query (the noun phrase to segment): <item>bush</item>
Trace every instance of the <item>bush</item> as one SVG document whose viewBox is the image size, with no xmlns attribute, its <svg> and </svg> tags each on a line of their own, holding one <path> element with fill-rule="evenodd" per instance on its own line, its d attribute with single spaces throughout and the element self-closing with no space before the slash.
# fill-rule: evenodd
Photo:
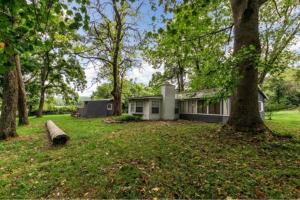
<svg viewBox="0 0 300 200">
<path fill-rule="evenodd" d="M 293 109 L 297 106 L 291 105 L 280 104 L 274 103 L 267 103 L 265 109 L 266 112 L 273 112 L 283 110 Z"/>
<path fill-rule="evenodd" d="M 59 114 L 70 114 L 77 110 L 77 107 L 75 106 L 52 106 L 54 107 L 49 107 L 49 108 L 44 110 L 43 113 L 44 115 Z M 37 111 L 33 111 L 28 114 L 32 116 L 35 115 L 36 115 Z"/>
<path fill-rule="evenodd" d="M 136 121 L 140 121 L 142 120 L 142 116 L 138 115 L 130 115 L 126 114 L 121 116 L 120 116 L 115 119 L 118 121 L 125 122 Z"/>
</svg>

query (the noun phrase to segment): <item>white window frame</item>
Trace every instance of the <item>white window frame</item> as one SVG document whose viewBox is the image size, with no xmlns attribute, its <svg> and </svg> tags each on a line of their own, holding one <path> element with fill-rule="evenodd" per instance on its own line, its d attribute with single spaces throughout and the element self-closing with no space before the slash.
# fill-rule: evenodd
<svg viewBox="0 0 300 200">
<path fill-rule="evenodd" d="M 196 113 L 189 113 L 188 110 L 188 106 L 185 105 L 185 107 L 184 112 L 180 112 L 180 114 L 189 114 L 200 115 L 204 115 L 219 116 L 224 116 L 222 110 L 222 101 L 219 101 L 220 107 L 220 114 L 213 114 L 209 113 L 209 103 L 206 103 L 206 113 L 199 113 L 197 112 L 198 108 L 197 109 L 198 105 L 197 104 L 199 99 L 197 100 L 196 101 Z M 187 102 L 190 100 L 185 100 L 185 102 Z M 188 103 L 183 103 L 188 105 L 190 104 Z"/>
<path fill-rule="evenodd" d="M 113 103 L 108 103 L 107 106 L 107 110 L 112 110 L 113 105 L 111 104 Z"/>
<path fill-rule="evenodd" d="M 144 101 L 137 101 L 136 100 L 135 105 L 135 113 L 140 113 L 138 114 L 144 113 Z M 138 102 L 141 102 L 142 106 L 141 107 L 142 107 L 143 111 L 142 112 L 138 112 L 136 111 L 137 109 L 136 108 L 141 106 L 138 106 L 137 105 Z"/>
<path fill-rule="evenodd" d="M 135 113 L 135 102 L 130 102 L 130 111 L 131 113 Z"/>
<path fill-rule="evenodd" d="M 160 114 L 160 101 L 158 100 L 151 100 L 151 114 Z M 152 112 L 152 108 L 158 108 L 158 113 L 154 113 Z M 158 106 L 157 107 L 153 107 L 153 104 L 154 102 L 158 104 Z"/>
</svg>

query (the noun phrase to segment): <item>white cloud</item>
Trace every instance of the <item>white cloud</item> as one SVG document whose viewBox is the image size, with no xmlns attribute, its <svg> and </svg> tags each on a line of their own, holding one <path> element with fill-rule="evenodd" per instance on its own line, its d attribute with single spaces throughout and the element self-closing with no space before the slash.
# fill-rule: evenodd
<svg viewBox="0 0 300 200">
<path fill-rule="evenodd" d="M 80 96 L 91 96 L 91 95 L 96 89 L 98 85 L 98 84 L 94 82 L 96 81 L 94 81 L 97 75 L 96 69 L 95 68 L 93 64 L 91 63 L 90 62 L 86 68 L 85 67 L 85 72 L 87 83 L 87 87 L 84 91 L 80 92 L 79 93 Z"/>
<path fill-rule="evenodd" d="M 134 68 L 127 73 L 128 78 L 133 80 L 138 83 L 142 83 L 146 85 L 148 84 L 151 79 L 153 74 L 156 72 L 162 72 L 163 69 L 162 68 L 158 69 L 154 69 L 152 65 L 147 62 L 143 60 L 141 64 L 141 68 Z"/>
</svg>

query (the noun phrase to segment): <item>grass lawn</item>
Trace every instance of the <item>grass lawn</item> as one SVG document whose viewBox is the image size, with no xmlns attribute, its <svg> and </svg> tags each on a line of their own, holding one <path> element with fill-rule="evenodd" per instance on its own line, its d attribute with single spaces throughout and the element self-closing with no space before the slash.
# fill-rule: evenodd
<svg viewBox="0 0 300 200">
<path fill-rule="evenodd" d="M 76 119 L 66 115 L 46 116 L 40 119 L 31 118 L 31 125 L 17 129 L 20 137 L 0 143 L 0 198 L 82 198 L 224 198 L 228 197 L 237 198 L 300 198 L 300 188 L 300 144 L 297 139 L 300 129 L 299 119 L 300 114 L 295 112 L 295 116 L 290 119 L 283 113 L 279 113 L 274 116 L 274 120 L 267 121 L 268 125 L 278 133 L 295 135 L 294 140 L 276 140 L 269 142 L 253 143 L 220 138 L 216 131 L 221 125 L 186 121 L 168 122 L 141 122 L 121 124 L 106 124 L 100 119 Z M 59 125 L 71 138 L 70 142 L 64 147 L 51 147 L 48 143 L 44 128 L 44 123 L 47 119 L 51 119 Z"/>
<path fill-rule="evenodd" d="M 284 111 L 274 112 L 272 115 L 272 120 L 267 120 L 267 123 L 270 128 L 276 132 L 277 132 L 282 135 L 289 135 L 295 137 L 299 140 L 300 140 L 300 107 L 299 109 L 293 110 Z"/>
</svg>

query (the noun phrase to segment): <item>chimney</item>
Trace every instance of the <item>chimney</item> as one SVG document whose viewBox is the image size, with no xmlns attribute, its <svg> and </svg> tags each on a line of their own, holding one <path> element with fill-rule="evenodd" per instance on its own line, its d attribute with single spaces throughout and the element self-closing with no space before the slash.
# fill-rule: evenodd
<svg viewBox="0 0 300 200">
<path fill-rule="evenodd" d="M 162 84 L 161 90 L 161 94 L 163 98 L 162 100 L 161 111 L 161 116 L 163 120 L 174 120 L 175 118 L 175 86 L 169 83 L 170 82 L 165 82 L 163 86 Z"/>
</svg>

